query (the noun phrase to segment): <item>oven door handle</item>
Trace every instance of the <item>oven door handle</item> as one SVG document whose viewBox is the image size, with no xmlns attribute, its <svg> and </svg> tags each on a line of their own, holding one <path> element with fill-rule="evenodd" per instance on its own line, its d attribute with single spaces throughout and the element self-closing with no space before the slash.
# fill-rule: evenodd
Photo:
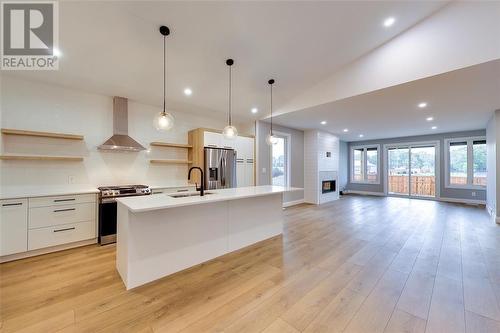
<svg viewBox="0 0 500 333">
<path fill-rule="evenodd" d="M 102 200 L 101 198 L 101 203 L 103 204 L 108 203 L 112 203 L 116 202 L 116 199 L 114 198 L 103 198 Z"/>
</svg>

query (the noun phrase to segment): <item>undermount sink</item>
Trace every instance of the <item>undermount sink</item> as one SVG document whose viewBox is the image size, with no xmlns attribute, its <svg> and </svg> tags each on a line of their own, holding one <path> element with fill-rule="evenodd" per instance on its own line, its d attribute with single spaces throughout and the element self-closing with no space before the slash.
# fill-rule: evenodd
<svg viewBox="0 0 500 333">
<path fill-rule="evenodd" d="M 183 198 L 187 197 L 200 196 L 199 192 L 195 193 L 186 193 L 172 194 L 168 195 L 173 198 Z M 204 195 L 208 195 L 213 194 L 215 193 L 209 192 L 205 192 Z"/>
</svg>

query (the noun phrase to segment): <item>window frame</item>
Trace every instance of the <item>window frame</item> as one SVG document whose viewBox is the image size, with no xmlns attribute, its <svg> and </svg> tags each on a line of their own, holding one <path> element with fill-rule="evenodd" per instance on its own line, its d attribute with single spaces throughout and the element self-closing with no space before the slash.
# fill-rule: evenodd
<svg viewBox="0 0 500 333">
<path fill-rule="evenodd" d="M 367 145 L 356 145 L 350 147 L 350 183 L 357 184 L 381 184 L 381 153 L 380 144 L 369 144 Z M 368 181 L 367 166 L 368 166 L 367 159 L 367 150 L 375 148 L 377 152 L 377 177 L 375 181 Z M 360 150 L 363 149 L 362 160 L 363 180 L 354 180 L 354 150 Z"/>
<path fill-rule="evenodd" d="M 278 137 L 285 138 L 285 148 L 284 146 L 285 154 L 285 172 L 286 174 L 284 178 L 285 183 L 283 187 L 290 187 L 291 177 L 290 172 L 291 174 L 291 134 L 277 131 L 273 130 L 273 135 Z M 272 162 L 273 160 L 273 148 L 271 144 L 269 151 L 270 155 L 269 165 L 269 184 L 273 186 L 272 168 L 273 168 Z"/>
<path fill-rule="evenodd" d="M 474 163 L 473 156 L 473 141 L 486 141 L 486 136 L 477 136 L 474 137 L 448 138 L 444 140 L 445 146 L 445 167 L 444 171 L 445 179 L 445 188 L 455 189 L 478 190 L 486 190 L 486 186 L 478 185 L 474 185 L 473 182 L 474 175 L 473 174 Z M 467 184 L 462 185 L 458 184 L 451 184 L 450 181 L 451 174 L 450 169 L 451 164 L 450 159 L 450 144 L 457 142 L 467 142 Z M 488 173 L 488 169 L 486 172 Z"/>
</svg>

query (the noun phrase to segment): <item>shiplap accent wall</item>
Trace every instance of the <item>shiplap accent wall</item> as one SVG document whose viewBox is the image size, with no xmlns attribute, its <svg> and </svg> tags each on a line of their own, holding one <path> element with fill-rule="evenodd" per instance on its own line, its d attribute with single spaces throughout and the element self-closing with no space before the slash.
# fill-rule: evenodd
<svg viewBox="0 0 500 333">
<path fill-rule="evenodd" d="M 320 198 L 319 171 L 333 171 L 338 173 L 339 169 L 339 138 L 329 133 L 315 130 L 309 130 L 304 132 L 304 193 L 305 201 L 309 203 L 318 204 L 320 203 Z M 331 157 L 326 157 L 327 152 L 331 152 Z"/>
</svg>

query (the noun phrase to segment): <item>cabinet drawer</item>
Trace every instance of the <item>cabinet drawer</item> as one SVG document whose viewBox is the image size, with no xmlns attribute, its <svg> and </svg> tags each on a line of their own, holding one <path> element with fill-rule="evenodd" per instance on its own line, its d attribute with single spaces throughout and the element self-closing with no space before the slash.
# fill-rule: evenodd
<svg viewBox="0 0 500 333">
<path fill-rule="evenodd" d="M 79 222 L 91 221 L 95 221 L 95 203 L 81 203 L 83 204 L 65 205 L 60 205 L 45 207 L 30 208 L 29 221 L 29 227 L 30 229 L 46 227 Z"/>
<path fill-rule="evenodd" d="M 51 227 L 28 230 L 28 250 L 32 250 L 74 242 L 95 238 L 95 227 L 96 223 L 92 221 L 93 222 L 87 222 L 70 224 L 60 225 Z"/>
<path fill-rule="evenodd" d="M 46 197 L 30 198 L 29 201 L 30 208 L 36 207 L 40 207 L 60 205 L 76 204 L 81 203 L 96 203 L 96 194 L 82 194 L 80 195 L 70 195 L 60 196 Z"/>
<path fill-rule="evenodd" d="M 27 251 L 27 245 L 28 203 L 28 199 L 11 199 L 7 200 L 0 200 L 0 256 L 8 255 Z"/>
</svg>

